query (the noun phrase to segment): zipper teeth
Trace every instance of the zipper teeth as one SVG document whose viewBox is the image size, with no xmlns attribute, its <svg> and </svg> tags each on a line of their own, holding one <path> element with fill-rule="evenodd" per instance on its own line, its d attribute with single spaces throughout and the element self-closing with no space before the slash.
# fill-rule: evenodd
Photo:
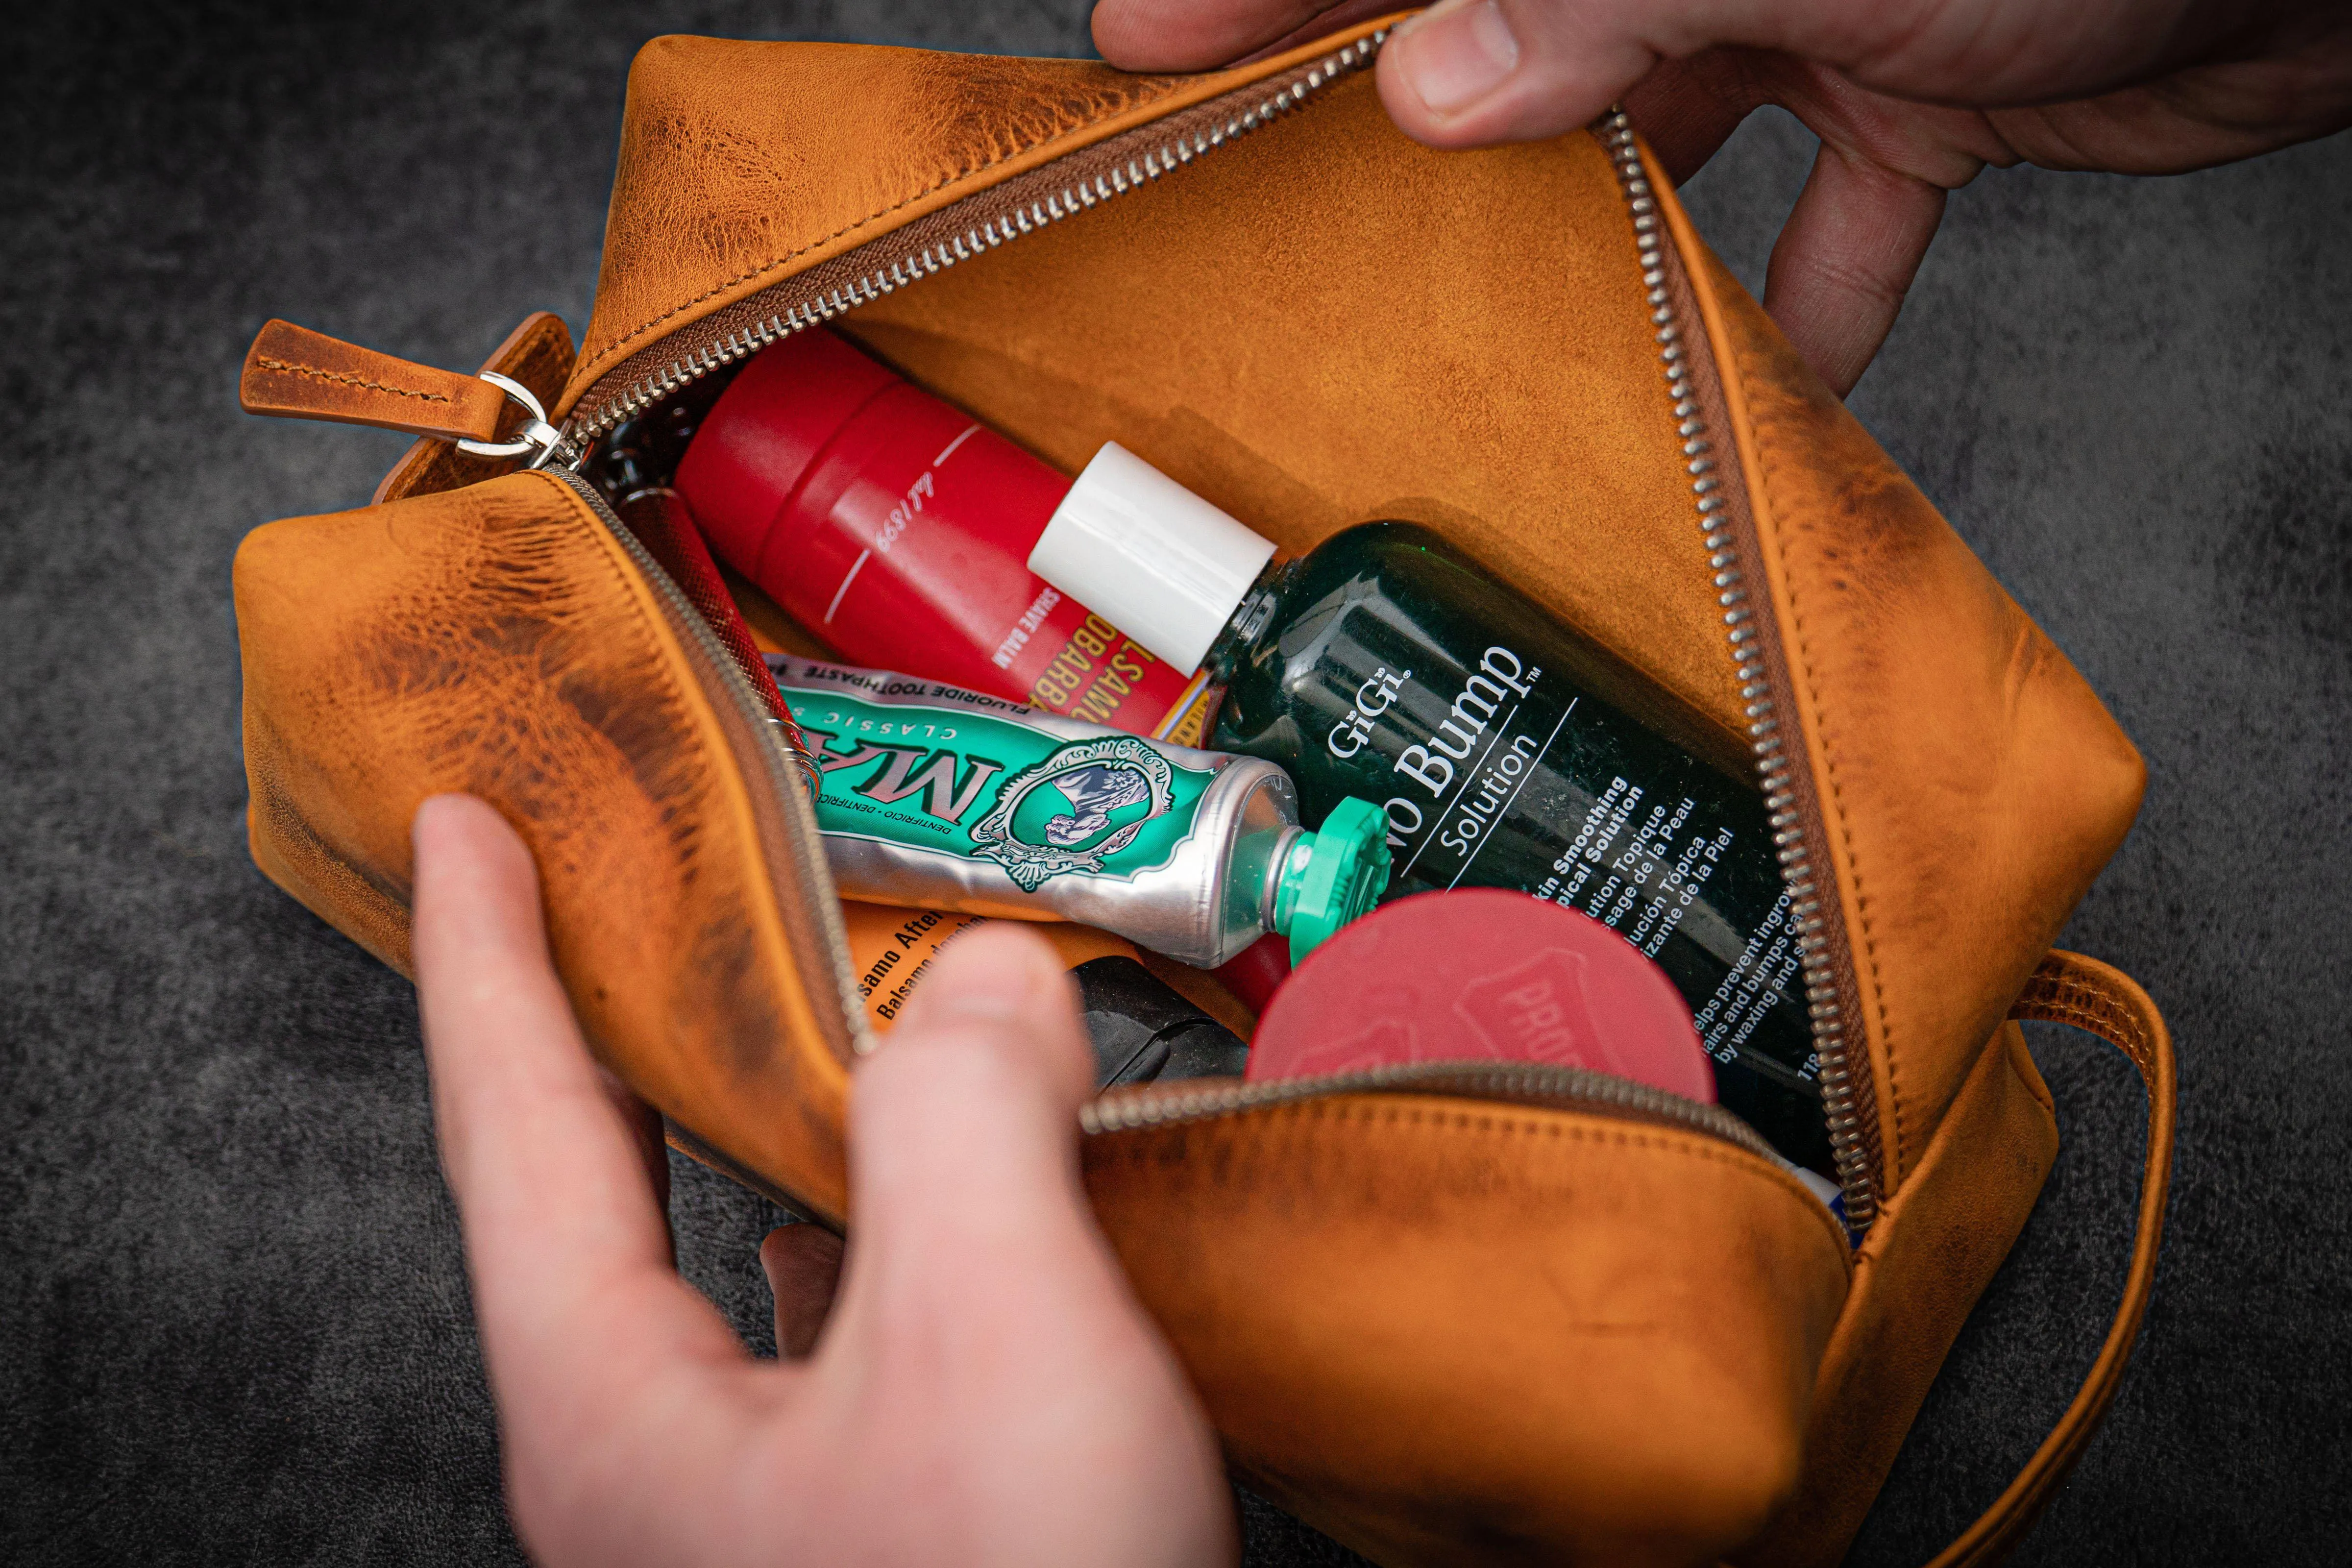
<svg viewBox="0 0 2352 1568">
<path fill-rule="evenodd" d="M 1024 205 L 902 255 L 811 300 L 798 301 L 636 380 L 586 416 L 573 415 L 551 456 L 565 479 L 604 516 L 604 501 L 576 472 L 597 437 L 719 369 L 930 275 L 1135 189 L 1275 120 L 1330 82 L 1370 66 L 1391 33 L 1383 28 L 1329 54 L 1256 104 Z M 1423 1063 L 1267 1083 L 1139 1086 L 1098 1098 L 1080 1108 L 1081 1131 L 1089 1135 L 1169 1126 L 1349 1093 L 1416 1093 L 1538 1101 L 1632 1112 L 1732 1143 L 1778 1167 L 1786 1164 L 1753 1128 L 1727 1111 L 1610 1075 L 1550 1066 Z M 765 740 L 764 760 L 807 864 L 822 868 L 824 855 L 812 813 L 799 799 L 792 765 L 747 683 L 692 605 L 623 524 L 606 523 L 697 639 L 737 705 Z M 1644 268 L 1676 405 L 1687 405 L 1689 388 L 1663 286 L 1654 210 L 1622 112 L 1610 121 L 1611 148 L 1635 211 Z M 1822 1052 L 1825 1105 L 1843 1089 L 1843 1131 L 1833 1115 L 1831 1132 L 1852 1215 L 1857 1192 L 1868 1194 L 1842 1053 Z M 871 1047 L 835 900 L 818 900 L 854 1050 Z M 1699 438 L 1691 468 L 1711 547 L 1729 544 L 1710 515 L 1722 506 Z M 1734 625 L 1744 688 L 1760 690 L 1762 671 Z M 1778 828 L 1789 807 L 1785 761 L 1767 789 Z M 1810 992 L 1828 962 L 1819 943 L 1800 936 Z M 1703 436 L 1704 425 L 1693 419 L 1685 440 Z M 1829 1021 L 1835 1023 L 1835 992 L 1829 988 Z M 1801 829 L 1781 835 L 1784 844 L 1799 843 Z M 1824 1014 L 1815 1002 L 1817 1033 Z"/>
<path fill-rule="evenodd" d="M 715 344 L 691 350 L 599 405 L 593 415 L 569 419 L 553 460 L 574 469 L 584 460 L 590 445 L 611 429 L 713 372 L 797 333 L 965 260 L 1144 185 L 1270 122 L 1318 89 L 1371 64 L 1391 31 L 1383 28 L 1327 55 L 1282 89 L 1215 125 L 1172 137 L 1162 145 L 1131 156 L 1124 165 L 1069 183 L 1064 188 L 882 264 L 814 299 L 800 301 L 731 333 Z"/>
<path fill-rule="evenodd" d="M 641 570 L 676 624 L 705 657 L 739 715 L 755 735 L 769 789 L 783 818 L 800 862 L 822 884 L 811 900 L 824 933 L 833 984 L 840 1006 L 849 1053 L 857 1057 L 871 1051 L 873 1041 L 848 955 L 848 942 L 813 810 L 801 780 L 801 765 L 760 697 L 709 623 L 651 553 L 610 508 L 596 487 L 567 468 L 551 471 L 588 501 L 593 512 Z"/>
<path fill-rule="evenodd" d="M 1140 1085 L 1097 1098 L 1080 1108 L 1081 1131 L 1092 1135 L 1180 1124 L 1349 1093 L 1417 1093 L 1488 1100 L 1534 1100 L 1578 1108 L 1628 1111 L 1732 1143 L 1778 1167 L 1786 1163 L 1748 1123 L 1720 1109 L 1612 1075 L 1539 1064 L 1411 1063 L 1352 1072 L 1264 1083 L 1231 1081 L 1212 1086 Z M 801 790 L 795 760 L 732 657 L 684 593 L 587 480 L 566 468 L 556 476 L 588 500 L 593 512 L 645 574 L 655 592 L 710 665 L 740 714 L 759 738 L 771 795 L 778 802 L 803 858 L 826 883 L 812 901 L 819 911 L 853 1055 L 864 1056 L 874 1045 L 855 975 L 814 812 Z"/>
<path fill-rule="evenodd" d="M 1082 1131 L 1094 1135 L 1170 1126 L 1338 1095 L 1373 1093 L 1423 1093 L 1488 1099 L 1537 1099 L 1593 1108 L 1637 1112 L 1676 1126 L 1724 1139 L 1779 1167 L 1786 1164 L 1751 1128 L 1731 1113 L 1627 1079 L 1583 1069 L 1531 1064 L 1413 1063 L 1325 1076 L 1265 1082 L 1226 1081 L 1199 1085 L 1142 1085 L 1102 1096 L 1080 1108 Z"/>
<path fill-rule="evenodd" d="M 1744 574 L 1706 422 L 1697 402 L 1665 271 L 1666 232 L 1626 113 L 1619 108 L 1601 119 L 1599 129 L 1631 211 L 1644 287 L 1671 405 L 1748 725 L 1748 732 L 1786 889 L 1819 1062 L 1824 1114 L 1850 1226 L 1860 1231 L 1874 1219 L 1877 1199 L 1864 1138 L 1831 944 L 1821 935 L 1827 915 L 1811 867 L 1809 845 L 1795 788 L 1795 761 L 1786 746 L 1764 661 L 1762 634 L 1744 585 Z"/>
</svg>

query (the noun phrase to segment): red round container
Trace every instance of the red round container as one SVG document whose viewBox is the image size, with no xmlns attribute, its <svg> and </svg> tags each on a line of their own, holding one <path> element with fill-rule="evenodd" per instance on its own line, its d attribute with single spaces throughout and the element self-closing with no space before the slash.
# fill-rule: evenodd
<svg viewBox="0 0 2352 1568">
<path fill-rule="evenodd" d="M 1715 1103 L 1714 1076 L 1684 998 L 1664 973 L 1601 921 L 1524 893 L 1499 889 L 1459 889 L 1408 897 L 1344 928 L 1303 963 L 1275 996 L 1253 1037 L 1246 1079 L 1283 1079 L 1421 1062 L 1540 1062 L 1612 1074 L 1708 1103 Z"/>
<path fill-rule="evenodd" d="M 1029 553 L 1072 481 L 961 411 L 908 383 L 827 330 L 804 330 L 755 356 L 718 400 L 687 451 L 675 484 L 717 553 L 849 662 L 941 680 L 1110 726 L 1196 742 L 1205 703 L 1193 671 L 1173 669 L 1025 568 Z"/>
</svg>

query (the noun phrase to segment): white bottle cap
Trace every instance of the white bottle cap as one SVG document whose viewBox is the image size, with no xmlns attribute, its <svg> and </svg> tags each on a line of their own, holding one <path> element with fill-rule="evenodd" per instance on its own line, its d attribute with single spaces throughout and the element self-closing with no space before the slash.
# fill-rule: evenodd
<svg viewBox="0 0 2352 1568">
<path fill-rule="evenodd" d="M 1112 442 L 1095 456 L 1058 507 L 1029 556 L 1028 569 L 1080 602 L 1161 659 L 1186 672 L 1198 668 L 1275 551 L 1274 544 Z"/>
</svg>

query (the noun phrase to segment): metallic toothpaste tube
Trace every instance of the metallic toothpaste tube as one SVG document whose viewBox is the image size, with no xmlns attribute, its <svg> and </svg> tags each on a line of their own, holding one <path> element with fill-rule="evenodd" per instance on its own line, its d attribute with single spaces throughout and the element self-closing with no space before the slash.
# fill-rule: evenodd
<svg viewBox="0 0 2352 1568">
<path fill-rule="evenodd" d="M 1077 921 L 1202 968 L 1224 963 L 1268 931 L 1286 936 L 1296 960 L 1374 903 L 1389 878 L 1385 816 L 1367 801 L 1344 800 L 1316 833 L 1301 830 L 1291 779 L 1272 763 L 1156 742 L 932 681 L 771 654 L 766 662 L 796 718 L 821 781 L 816 810 L 833 877 L 845 898 L 1018 919 Z"/>
</svg>

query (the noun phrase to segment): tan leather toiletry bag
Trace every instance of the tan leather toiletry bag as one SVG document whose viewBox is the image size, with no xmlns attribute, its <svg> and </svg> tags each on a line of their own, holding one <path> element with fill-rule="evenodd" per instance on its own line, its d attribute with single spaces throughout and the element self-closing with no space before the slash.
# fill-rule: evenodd
<svg viewBox="0 0 2352 1568">
<path fill-rule="evenodd" d="M 2014 1019 L 2051 1017 L 2105 1034 L 2147 1075 L 2152 1115 L 2137 1253 L 2115 1329 L 2078 1401 L 2020 1479 L 1947 1560 L 1988 1561 L 2015 1542 L 2087 1437 L 2121 1373 L 2150 1286 L 2169 1160 L 2173 1066 L 2161 1017 L 2124 975 L 2050 945 L 2134 817 L 2143 766 L 2093 692 L 1708 253 L 1623 118 L 1546 143 L 1440 154 L 1391 127 L 1367 69 L 1385 34 L 1375 23 L 1264 63 L 1205 76 L 1129 77 L 1098 65 L 842 46 L 660 38 L 635 64 L 594 314 L 576 358 L 562 322 L 535 316 L 490 361 L 513 390 L 272 324 L 246 366 L 248 407 L 405 427 L 425 437 L 364 509 L 259 528 L 236 562 L 253 854 L 275 881 L 394 966 L 407 966 L 411 814 L 429 793 L 471 790 L 513 820 L 538 856 L 557 962 L 593 1046 L 707 1159 L 829 1224 L 855 1225 L 845 1205 L 844 1108 L 865 1026 L 813 817 L 743 666 L 574 469 L 609 430 L 818 320 L 1065 469 L 1113 439 L 1295 552 L 1369 517 L 1433 526 L 1585 636 L 1653 720 L 1761 783 L 1780 835 L 1848 1213 L 1859 1236 L 1720 1116 L 1631 1115 L 1577 1099 L 1547 1075 L 1423 1069 L 1383 1084 L 1213 1080 L 1121 1089 L 1087 1110 L 1084 1168 L 1103 1225 L 1252 1485 L 1378 1561 L 1835 1562 L 1860 1524 L 1955 1333 L 2030 1213 L 2056 1151 L 2052 1105 Z"/>
</svg>

